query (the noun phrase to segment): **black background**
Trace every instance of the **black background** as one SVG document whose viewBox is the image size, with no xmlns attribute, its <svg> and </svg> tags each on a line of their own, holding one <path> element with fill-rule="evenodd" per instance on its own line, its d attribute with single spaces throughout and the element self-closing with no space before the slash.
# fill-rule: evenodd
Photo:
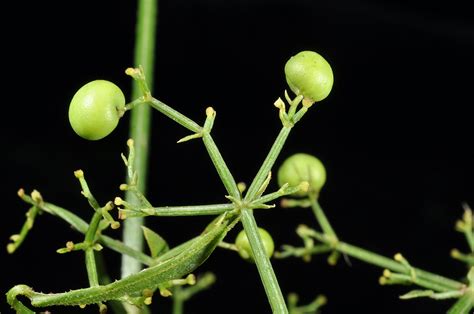
<svg viewBox="0 0 474 314">
<path fill-rule="evenodd" d="M 320 201 L 341 239 L 388 256 L 400 251 L 416 266 L 460 280 L 466 272 L 464 265 L 449 258 L 450 248 L 468 250 L 462 236 L 453 229 L 462 212 L 462 202 L 474 203 L 474 168 L 472 148 L 472 89 L 474 65 L 474 20 L 466 4 L 451 2 L 438 5 L 428 1 L 403 4 L 393 1 L 203 1 L 160 1 L 154 96 L 202 124 L 206 106 L 213 106 L 218 115 L 212 134 L 237 181 L 251 182 L 281 126 L 273 103 L 287 89 L 282 68 L 288 58 L 301 50 L 316 50 L 331 63 L 336 80 L 330 97 L 313 107 L 292 132 L 276 166 L 296 151 L 317 155 L 325 163 L 329 177 Z M 17 188 L 39 189 L 46 200 L 68 208 L 87 220 L 91 214 L 72 171 L 83 168 L 95 196 L 104 203 L 118 195 L 125 171 L 119 154 L 126 151 L 129 118 L 124 118 L 114 133 L 102 141 L 88 142 L 75 135 L 69 126 L 67 112 L 71 97 L 82 84 L 98 78 L 114 81 L 130 96 L 130 79 L 123 72 L 133 61 L 135 1 L 65 1 L 56 3 L 16 4 L 2 10 L 12 19 L 3 21 L 3 110 L 2 199 L 0 238 L 6 247 L 9 235 L 19 231 L 28 207 L 16 197 Z M 405 287 L 380 287 L 377 282 L 382 270 L 351 259 L 351 267 L 341 260 L 336 267 L 328 266 L 323 255 L 306 264 L 295 259 L 273 261 L 284 295 L 295 290 L 305 303 L 321 292 L 330 300 L 323 313 L 444 313 L 451 303 L 426 300 L 400 301 L 397 297 L 409 290 Z M 149 198 L 155 206 L 215 203 L 224 202 L 225 193 L 200 140 L 177 145 L 175 141 L 189 132 L 154 111 L 149 178 Z M 43 292 L 62 291 L 88 285 L 81 253 L 58 255 L 54 251 L 69 240 L 80 242 L 82 237 L 56 218 L 42 214 L 21 249 L 9 257 L 2 248 L 0 282 L 2 294 L 15 284 L 25 283 Z M 187 304 L 186 313 L 270 313 L 255 267 L 241 260 L 235 253 L 218 249 L 197 272 L 212 270 L 218 276 L 216 285 Z M 293 231 L 299 223 L 317 226 L 309 209 L 278 209 L 255 213 L 259 224 L 271 232 L 277 245 L 300 242 Z M 200 232 L 210 218 L 149 218 L 148 224 L 175 245 Z M 120 256 L 112 252 L 106 255 L 112 277 L 118 277 Z M 155 297 L 155 312 L 168 313 L 170 301 Z M 53 313 L 73 313 L 80 309 L 51 308 Z M 1 301 L 0 312 L 9 313 L 5 301 Z M 232 241 L 240 226 L 231 232 L 226 240 Z M 96 312 L 94 306 L 81 312 Z M 269 189 L 278 189 L 274 180 Z"/>
</svg>

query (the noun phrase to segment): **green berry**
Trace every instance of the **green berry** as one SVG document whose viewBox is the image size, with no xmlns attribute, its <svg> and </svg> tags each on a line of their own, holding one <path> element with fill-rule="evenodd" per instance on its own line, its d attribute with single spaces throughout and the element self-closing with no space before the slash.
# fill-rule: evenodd
<svg viewBox="0 0 474 314">
<path fill-rule="evenodd" d="M 301 191 L 294 194 L 296 196 L 305 196 L 309 193 L 314 193 L 318 194 L 326 182 L 326 171 L 324 166 L 320 160 L 312 155 L 302 153 L 298 153 L 289 157 L 283 162 L 278 171 L 278 184 L 281 186 L 287 183 L 291 186 L 298 186 L 301 182 L 306 181 L 309 183 L 309 191 L 305 193 L 306 192 Z"/>
<path fill-rule="evenodd" d="M 236 237 L 235 244 L 241 257 L 246 260 L 254 262 L 254 257 L 250 245 L 249 241 L 246 234 L 243 229 Z M 262 228 L 258 228 L 259 233 L 265 250 L 266 255 L 270 258 L 273 254 L 274 250 L 274 242 L 272 237 L 266 230 Z"/>
<path fill-rule="evenodd" d="M 291 90 L 298 95 L 303 95 L 307 102 L 312 103 L 322 100 L 328 96 L 333 86 L 333 74 L 330 64 L 319 54 L 312 51 L 302 51 L 290 58 L 287 62 L 284 69 L 286 77 L 286 80 Z"/>
<path fill-rule="evenodd" d="M 125 110 L 125 98 L 120 88 L 113 83 L 105 80 L 96 80 L 88 83 L 83 86 L 76 92 L 71 101 L 68 114 L 70 123 L 73 129 L 77 134 L 85 139 L 92 140 L 98 140 L 103 138 L 112 132 L 116 127 L 120 118 Z"/>
</svg>

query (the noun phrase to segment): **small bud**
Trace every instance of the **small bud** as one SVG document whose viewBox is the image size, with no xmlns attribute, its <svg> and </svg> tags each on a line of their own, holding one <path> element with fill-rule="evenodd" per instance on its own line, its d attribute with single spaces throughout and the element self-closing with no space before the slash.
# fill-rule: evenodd
<svg viewBox="0 0 474 314">
<path fill-rule="evenodd" d="M 246 185 L 244 182 L 239 182 L 237 185 L 237 187 L 240 193 L 243 193 L 245 191 L 247 186 Z"/>
<path fill-rule="evenodd" d="M 73 242 L 72 241 L 68 241 L 66 244 L 66 248 L 69 252 L 70 251 L 74 250 L 74 246 L 75 246 Z"/>
<path fill-rule="evenodd" d="M 126 191 L 127 190 L 129 186 L 126 184 L 121 184 L 119 187 L 120 190 L 122 191 Z"/>
<path fill-rule="evenodd" d="M 323 305 L 327 304 L 328 301 L 326 296 L 322 295 L 319 295 L 317 298 L 316 303 L 320 304 L 318 305 Z"/>
<path fill-rule="evenodd" d="M 334 266 L 336 265 L 338 261 L 340 256 L 339 252 L 335 251 L 334 251 L 328 256 L 327 261 L 330 266 Z"/>
<path fill-rule="evenodd" d="M 104 248 L 103 247 L 101 244 L 97 243 L 95 245 L 94 243 L 93 249 L 96 251 L 100 251 Z"/>
<path fill-rule="evenodd" d="M 84 177 L 84 173 L 83 171 L 79 169 L 79 170 L 74 171 L 74 173 L 75 177 L 79 179 Z"/>
<path fill-rule="evenodd" d="M 125 74 L 134 77 L 132 78 L 137 78 L 141 73 L 140 68 L 136 68 L 130 67 L 125 70 Z"/>
<path fill-rule="evenodd" d="M 450 256 L 453 258 L 457 258 L 461 257 L 461 253 L 460 251 L 456 249 L 452 249 L 450 252 Z"/>
<path fill-rule="evenodd" d="M 285 105 L 284 101 L 280 98 L 279 98 L 274 102 L 274 106 L 279 109 L 283 109 L 283 110 L 285 109 Z"/>
<path fill-rule="evenodd" d="M 106 205 L 104 206 L 104 210 L 109 211 L 113 209 L 114 207 L 114 203 L 112 201 L 108 201 Z"/>
<path fill-rule="evenodd" d="M 129 148 L 133 148 L 134 144 L 134 140 L 131 138 L 127 140 L 127 145 Z"/>
<path fill-rule="evenodd" d="M 398 253 L 394 255 L 394 260 L 400 262 L 406 261 L 405 260 L 401 253 Z"/>
<path fill-rule="evenodd" d="M 383 276 L 387 278 L 391 277 L 391 273 L 392 274 L 390 270 L 386 269 L 384 269 L 383 274 Z"/>
<path fill-rule="evenodd" d="M 40 203 L 44 200 L 43 199 L 39 191 L 35 190 L 33 190 L 33 193 L 32 191 L 31 196 L 34 202 L 39 203 Z"/>
<path fill-rule="evenodd" d="M 10 240 L 12 240 L 14 242 L 18 241 L 20 239 L 20 235 L 18 234 L 14 234 L 10 236 Z"/>
<path fill-rule="evenodd" d="M 110 227 L 111 225 L 111 228 L 115 230 L 115 229 L 119 229 L 120 227 L 120 222 L 116 221 L 112 221 Z"/>
<path fill-rule="evenodd" d="M 196 278 L 194 274 L 190 274 L 186 277 L 186 281 L 188 285 L 195 285 L 196 283 Z"/>
<path fill-rule="evenodd" d="M 17 195 L 21 198 L 23 198 L 25 194 L 25 192 L 23 188 L 21 188 L 17 191 Z"/>
<path fill-rule="evenodd" d="M 299 298 L 297 294 L 295 293 L 290 293 L 288 296 L 288 303 L 295 305 L 298 303 Z"/>
<path fill-rule="evenodd" d="M 216 114 L 215 110 L 211 107 L 207 107 L 206 110 L 206 116 L 208 117 L 212 117 L 216 115 Z"/>
<path fill-rule="evenodd" d="M 168 297 L 172 295 L 172 292 L 168 289 L 164 288 L 160 288 L 160 295 L 164 297 Z"/>
<path fill-rule="evenodd" d="M 123 205 L 123 199 L 119 198 L 121 197 L 117 197 L 114 199 L 114 203 L 116 206 L 120 206 Z"/>
<path fill-rule="evenodd" d="M 144 304 L 147 305 L 151 305 L 152 303 L 152 297 L 148 297 L 144 299 Z"/>
<path fill-rule="evenodd" d="M 10 255 L 11 254 L 16 250 L 16 247 L 14 243 L 9 243 L 7 246 L 7 251 Z"/>
</svg>

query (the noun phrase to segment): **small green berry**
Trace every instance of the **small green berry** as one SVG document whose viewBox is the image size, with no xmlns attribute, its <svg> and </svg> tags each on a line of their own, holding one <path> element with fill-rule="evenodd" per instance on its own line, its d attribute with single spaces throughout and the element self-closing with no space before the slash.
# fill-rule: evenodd
<svg viewBox="0 0 474 314">
<path fill-rule="evenodd" d="M 244 259 L 249 261 L 254 262 L 254 258 L 249 241 L 246 234 L 243 229 L 236 237 L 235 244 L 238 250 L 240 256 Z M 258 228 L 259 233 L 265 250 L 266 255 L 270 258 L 273 254 L 274 250 L 274 242 L 272 237 L 266 230 L 262 228 Z"/>
<path fill-rule="evenodd" d="M 113 83 L 105 80 L 96 80 L 88 83 L 83 86 L 76 92 L 71 101 L 68 114 L 70 123 L 73 129 L 77 134 L 85 139 L 92 140 L 98 140 L 103 138 L 112 132 L 116 127 L 120 118 L 125 110 L 125 98 L 120 88 Z"/>
<path fill-rule="evenodd" d="M 283 162 L 278 171 L 278 184 L 281 186 L 287 183 L 291 186 L 298 186 L 301 182 L 306 181 L 309 183 L 309 189 L 307 193 L 300 191 L 294 194 L 296 196 L 305 196 L 309 193 L 314 193 L 318 194 L 326 182 L 326 171 L 324 166 L 320 160 L 312 155 L 302 153 L 298 153 L 289 157 Z"/>
<path fill-rule="evenodd" d="M 290 58 L 287 62 L 284 69 L 286 77 L 286 80 L 291 90 L 298 95 L 303 95 L 306 102 L 313 103 L 322 100 L 328 96 L 333 86 L 333 74 L 330 64 L 319 54 L 312 51 L 302 51 Z"/>
</svg>

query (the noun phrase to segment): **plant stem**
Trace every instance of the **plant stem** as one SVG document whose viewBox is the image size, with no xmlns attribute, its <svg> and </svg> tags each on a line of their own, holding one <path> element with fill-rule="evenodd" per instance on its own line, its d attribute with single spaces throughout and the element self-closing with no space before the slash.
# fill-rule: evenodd
<svg viewBox="0 0 474 314">
<path fill-rule="evenodd" d="M 240 192 L 235 181 L 212 137 L 210 134 L 215 118 L 216 114 L 214 110 L 209 106 L 206 110 L 206 120 L 204 125 L 203 130 L 202 136 L 203 142 L 223 184 L 229 195 L 236 199 L 241 200 Z"/>
<path fill-rule="evenodd" d="M 198 133 L 201 131 L 201 127 L 195 122 L 189 118 L 159 100 L 153 97 L 149 103 L 154 109 L 155 109 L 166 116 L 192 132 Z"/>
<path fill-rule="evenodd" d="M 222 157 L 213 139 L 209 133 L 203 133 L 203 141 L 210 157 L 228 193 L 235 198 L 240 199 L 240 193 L 237 187 L 237 185 L 232 175 Z"/>
<path fill-rule="evenodd" d="M 66 209 L 47 202 L 42 202 L 38 204 L 33 201 L 29 195 L 23 195 L 22 199 L 26 202 L 35 206 L 43 211 L 60 218 L 67 222 L 70 225 L 79 232 L 85 234 L 89 228 L 89 224 L 79 217 Z M 122 242 L 105 235 L 99 235 L 97 241 L 107 247 L 123 255 L 127 255 L 135 259 L 148 266 L 154 264 L 154 259 L 149 256 L 126 245 Z"/>
<path fill-rule="evenodd" d="M 134 62 L 136 66 L 142 66 L 148 80 L 149 86 L 153 86 L 154 63 L 155 49 L 155 34 L 157 15 L 157 0 L 138 0 L 137 14 L 136 37 L 134 57 Z M 136 146 L 135 165 L 137 171 L 140 175 L 141 180 L 138 187 L 144 195 L 146 191 L 146 187 L 149 145 L 151 118 L 151 108 L 147 106 L 139 106 L 132 111 L 130 121 L 130 136 L 134 141 Z M 124 244 L 142 252 L 144 242 L 140 226 L 144 223 L 144 218 L 138 218 L 124 221 L 123 240 Z M 140 262 L 123 254 L 121 276 L 123 278 L 139 271 L 141 267 Z M 132 88 L 132 99 L 138 98 L 141 93 L 139 84 L 134 80 Z M 137 201 L 133 193 L 126 193 L 125 198 L 129 203 L 134 203 Z"/>
<path fill-rule="evenodd" d="M 262 281 L 269 302 L 274 313 L 288 313 L 287 307 L 272 266 L 266 254 L 258 229 L 255 219 L 251 210 L 243 208 L 241 212 L 241 220 L 250 243 L 256 265 Z"/>
<path fill-rule="evenodd" d="M 310 234 L 319 241 L 326 244 L 331 245 L 333 249 L 349 256 L 353 257 L 370 264 L 386 269 L 403 274 L 412 275 L 411 270 L 404 265 L 394 260 L 359 247 L 340 241 L 335 243 L 328 237 L 323 234 L 313 230 Z M 430 287 L 426 287 L 437 291 L 442 292 L 461 289 L 466 286 L 463 283 L 435 274 L 414 267 L 411 269 L 413 273 L 420 282 L 420 283 L 429 282 Z"/>
<path fill-rule="evenodd" d="M 267 177 L 277 158 L 292 128 L 283 126 L 281 130 L 262 165 L 257 174 L 253 180 L 245 196 L 245 200 L 248 201 L 253 200 L 257 194 L 257 193 Z"/>
<path fill-rule="evenodd" d="M 337 237 L 335 232 L 325 214 L 319 203 L 316 198 L 317 197 L 310 197 L 310 200 L 313 212 L 324 233 L 325 234 L 333 238 L 334 241 L 337 241 Z"/>
<path fill-rule="evenodd" d="M 172 313 L 175 314 L 183 314 L 184 312 L 184 302 L 183 297 L 182 299 L 180 295 L 181 293 L 182 287 L 178 286 L 177 285 L 174 289 L 173 294 L 173 306 Z"/>
<path fill-rule="evenodd" d="M 315 197 L 310 197 L 310 201 L 312 206 L 313 211 L 324 233 L 322 234 L 312 230 L 311 232 L 314 237 L 321 242 L 330 245 L 333 249 L 368 263 L 403 274 L 411 275 L 415 275 L 412 281 L 416 284 L 433 290 L 442 292 L 461 289 L 465 285 L 459 282 L 420 269 L 408 267 L 399 262 L 353 245 L 338 241 L 336 236 L 323 210 Z"/>
<path fill-rule="evenodd" d="M 96 210 L 90 223 L 88 229 L 86 233 L 84 243 L 88 246 L 85 250 L 85 259 L 87 272 L 90 286 L 93 287 L 99 285 L 99 282 L 95 257 L 95 253 L 93 247 L 97 232 L 97 229 L 102 218 L 102 214 L 101 214 L 100 210 Z"/>
<path fill-rule="evenodd" d="M 448 310 L 447 314 L 469 314 L 471 310 L 474 306 L 474 295 L 471 293 L 465 293 L 462 297 L 458 299 L 456 303 Z"/>
<path fill-rule="evenodd" d="M 130 209 L 132 210 L 124 209 L 120 211 L 125 212 L 126 218 L 136 217 L 151 216 L 191 216 L 214 215 L 219 215 L 225 212 L 233 210 L 236 206 L 233 204 L 213 204 L 209 205 L 200 205 L 178 206 L 173 206 L 157 207 L 138 209 Z"/>
</svg>

